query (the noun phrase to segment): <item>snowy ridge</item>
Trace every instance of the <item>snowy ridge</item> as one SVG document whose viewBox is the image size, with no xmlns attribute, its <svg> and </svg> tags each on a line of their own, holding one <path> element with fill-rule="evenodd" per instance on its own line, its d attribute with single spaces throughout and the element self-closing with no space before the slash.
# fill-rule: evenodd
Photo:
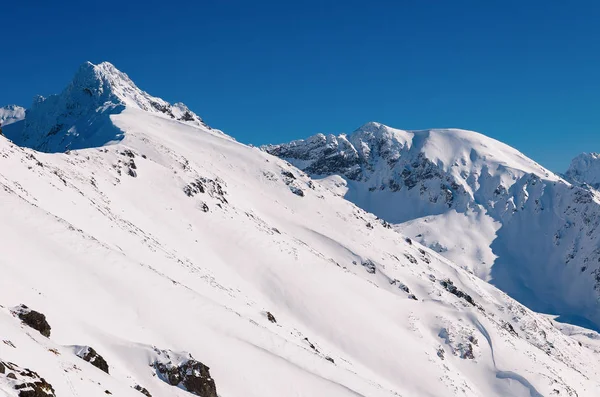
<svg viewBox="0 0 600 397">
<path fill-rule="evenodd" d="M 204 129 L 129 105 L 108 119 L 124 135 L 121 141 L 109 146 L 49 154 L 21 148 L 0 136 L 0 239 L 3 248 L 0 257 L 0 391 L 9 396 L 19 396 L 15 387 L 26 381 L 23 368 L 32 370 L 51 384 L 56 396 L 139 396 L 144 389 L 154 397 L 191 396 L 189 387 L 173 375 L 182 369 L 210 367 L 210 377 L 197 374 L 197 383 L 214 381 L 218 397 L 275 397 L 299 395 L 336 397 L 533 396 L 596 396 L 600 386 L 600 366 L 594 346 L 599 334 L 566 329 L 574 338 L 559 331 L 553 320 L 533 312 L 449 260 L 394 231 L 388 223 L 359 208 L 284 161 Z M 44 315 L 51 328 L 48 339 L 28 325 L 10 309 L 23 303 Z M 83 359 L 93 351 L 103 358 Z M 107 372 L 93 364 L 107 362 Z"/>
<path fill-rule="evenodd" d="M 509 146 L 475 132 L 455 129 L 404 131 L 388 127 L 378 123 L 368 123 L 349 135 L 331 136 L 320 135 L 287 144 L 264 146 L 263 150 L 280 157 L 299 167 L 360 207 L 394 224 L 396 229 L 442 254 L 485 280 L 489 280 L 503 290 L 535 310 L 558 315 L 565 320 L 600 329 L 600 308 L 597 302 L 600 297 L 600 232 L 600 207 L 597 193 L 584 186 L 576 187 Z"/>
<path fill-rule="evenodd" d="M 105 62 L 95 65 L 87 61 L 79 68 L 72 81 L 61 94 L 51 96 L 47 98 L 37 97 L 21 123 L 15 123 L 5 130 L 5 135 L 19 145 L 47 152 L 63 152 L 67 150 L 101 146 L 120 141 L 123 137 L 123 132 L 116 128 L 110 120 L 110 116 L 120 113 L 126 108 L 139 109 L 201 128 L 210 129 L 198 116 L 181 103 L 172 105 L 139 89 L 126 74 L 115 68 L 112 64 Z M 213 131 L 224 136 L 219 130 Z"/>
</svg>

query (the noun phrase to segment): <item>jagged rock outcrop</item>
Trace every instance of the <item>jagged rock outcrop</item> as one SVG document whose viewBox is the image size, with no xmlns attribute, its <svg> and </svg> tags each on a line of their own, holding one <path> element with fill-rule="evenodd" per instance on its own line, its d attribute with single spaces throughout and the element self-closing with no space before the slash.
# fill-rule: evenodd
<svg viewBox="0 0 600 397">
<path fill-rule="evenodd" d="M 32 310 L 25 305 L 22 304 L 13 309 L 13 313 L 25 324 L 30 327 L 36 330 L 41 334 L 46 337 L 50 337 L 51 333 L 51 327 L 47 321 L 45 315 L 36 311 Z"/>
<path fill-rule="evenodd" d="M 85 361 L 88 362 L 99 369 L 108 374 L 109 372 L 109 368 L 108 364 L 104 358 L 100 355 L 92 348 L 88 346 L 82 346 L 77 348 L 76 355 Z"/>
<path fill-rule="evenodd" d="M 154 368 L 161 379 L 169 384 L 183 389 L 195 395 L 202 397 L 218 397 L 215 382 L 210 373 L 210 368 L 202 363 L 196 360 L 189 354 L 186 356 L 168 351 L 155 349 L 158 355 L 157 359 L 153 364 Z"/>
<path fill-rule="evenodd" d="M 18 397 L 56 397 L 53 386 L 35 372 L 28 369 L 19 367 L 18 365 L 13 363 L 0 361 L 0 377 L 6 377 L 12 381 L 12 388 L 18 393 Z"/>
</svg>

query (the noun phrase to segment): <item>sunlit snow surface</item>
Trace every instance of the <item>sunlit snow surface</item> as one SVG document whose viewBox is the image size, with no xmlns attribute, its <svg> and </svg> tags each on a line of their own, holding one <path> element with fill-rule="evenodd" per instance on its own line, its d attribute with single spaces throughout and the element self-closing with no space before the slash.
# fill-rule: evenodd
<svg viewBox="0 0 600 397">
<path fill-rule="evenodd" d="M 141 396 L 133 387 L 141 384 L 155 397 L 191 395 L 162 381 L 151 366 L 159 350 L 170 350 L 177 357 L 189 354 L 210 367 L 220 397 L 345 396 L 499 396 L 598 396 L 600 373 L 597 349 L 598 333 L 571 331 L 573 338 L 558 330 L 552 320 L 523 307 L 491 285 L 415 241 L 410 241 L 380 220 L 339 196 L 340 179 L 317 183 L 289 164 L 256 148 L 250 148 L 204 126 L 178 121 L 164 115 L 127 106 L 108 120 L 124 134 L 121 142 L 103 147 L 49 154 L 21 148 L 0 136 L 0 340 L 0 359 L 35 371 L 55 387 L 57 396 L 105 396 L 106 389 L 116 396 Z M 9 309 L 22 303 L 45 314 L 53 330 L 49 340 L 20 322 Z M 107 360 L 110 376 L 77 357 L 73 346 L 91 346 Z M 0 374 L 0 392 L 17 397 L 8 378 Z M 267 311 L 275 316 L 276 324 L 268 320 Z"/>
</svg>

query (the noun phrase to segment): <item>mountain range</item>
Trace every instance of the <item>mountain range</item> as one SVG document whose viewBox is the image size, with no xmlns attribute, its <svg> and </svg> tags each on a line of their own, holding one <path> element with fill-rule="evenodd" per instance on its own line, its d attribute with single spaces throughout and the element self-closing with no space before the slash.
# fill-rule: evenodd
<svg viewBox="0 0 600 397">
<path fill-rule="evenodd" d="M 563 177 L 552 173 L 510 147 L 475 132 L 459 130 L 405 131 L 370 122 L 348 136 L 317 135 L 306 140 L 259 148 L 248 146 L 209 126 L 183 104 L 170 104 L 139 89 L 127 76 L 108 63 L 84 63 L 61 94 L 36 99 L 27 112 L 13 106 L 2 110 L 4 137 L 0 136 L 0 363 L 0 392 L 8 396 L 139 396 L 268 397 L 293 396 L 597 396 L 600 389 L 600 335 L 593 330 L 600 322 L 597 303 L 600 278 L 597 230 L 599 194 L 594 187 L 595 154 L 576 161 Z"/>
</svg>

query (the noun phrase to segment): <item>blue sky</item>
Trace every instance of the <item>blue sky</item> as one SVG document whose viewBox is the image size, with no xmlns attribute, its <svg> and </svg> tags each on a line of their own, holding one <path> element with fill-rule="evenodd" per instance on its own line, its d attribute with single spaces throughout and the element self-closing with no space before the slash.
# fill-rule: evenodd
<svg viewBox="0 0 600 397">
<path fill-rule="evenodd" d="M 2 5 L 2 58 L 0 62 L 0 104 L 16 103 L 27 107 L 35 94 L 47 95 L 61 91 L 82 62 L 108 60 L 127 73 L 143 89 L 166 100 L 184 102 L 208 122 L 247 143 L 257 144 L 282 142 L 320 132 L 331 133 L 349 132 L 368 121 L 378 121 L 402 129 L 453 127 L 475 130 L 510 144 L 554 171 L 564 171 L 572 157 L 582 151 L 600 151 L 600 1 L 419 1 L 244 1 L 240 0 L 178 1 L 35 2 L 26 0 Z"/>
</svg>

